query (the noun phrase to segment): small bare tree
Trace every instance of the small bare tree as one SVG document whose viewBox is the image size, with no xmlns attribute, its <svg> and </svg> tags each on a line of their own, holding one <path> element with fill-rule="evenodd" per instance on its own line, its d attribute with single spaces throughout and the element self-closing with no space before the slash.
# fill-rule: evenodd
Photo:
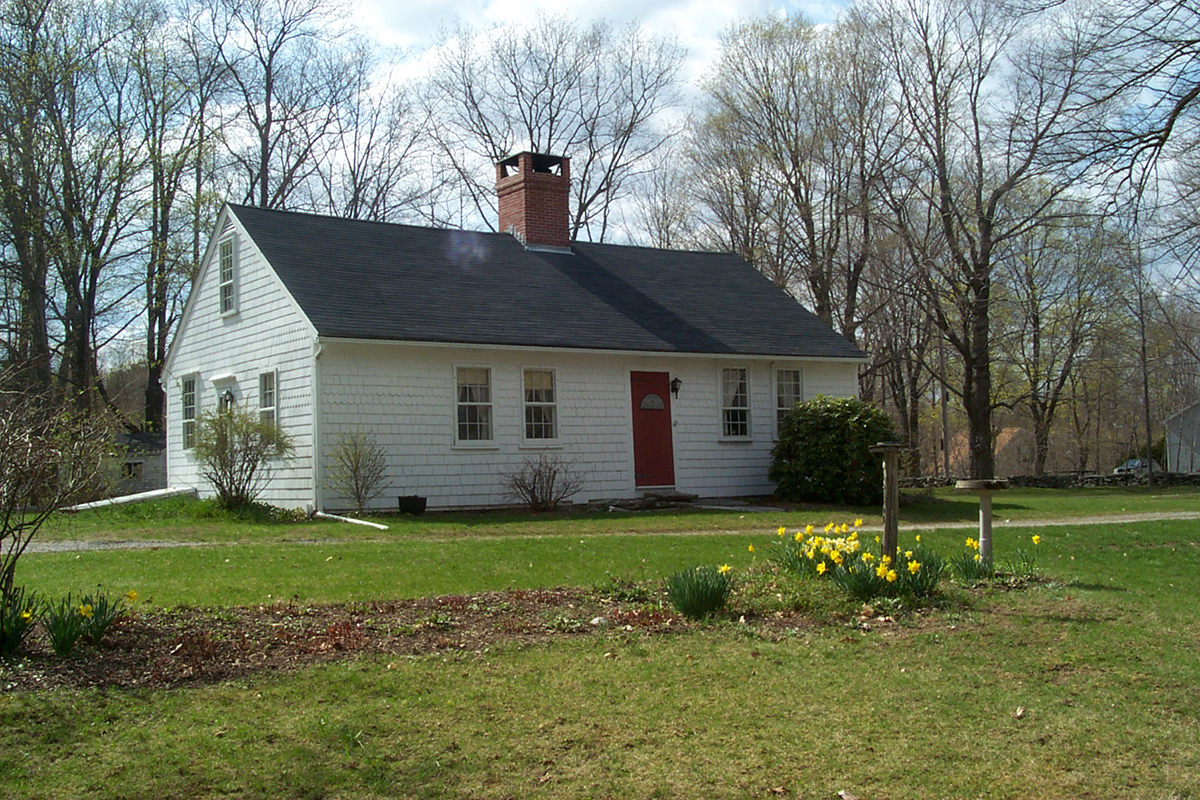
<svg viewBox="0 0 1200 800">
<path fill-rule="evenodd" d="M 542 454 L 535 459 L 528 457 L 517 471 L 503 475 L 506 496 L 522 503 L 533 511 L 553 511 L 564 501 L 581 491 L 583 487 L 583 478 L 573 465 L 565 461 L 557 455 Z"/>
<path fill-rule="evenodd" d="M 270 478 L 272 460 L 287 457 L 293 450 L 291 437 L 276 423 L 262 420 L 256 412 L 237 408 L 231 408 L 203 414 L 199 419 L 193 452 L 202 465 L 202 476 L 214 486 L 219 506 L 229 509 L 239 509 L 252 505 Z"/>
<path fill-rule="evenodd" d="M 382 495 L 392 485 L 386 480 L 387 464 L 386 451 L 377 442 L 373 436 L 360 430 L 356 430 L 352 433 L 340 433 L 330 453 L 330 465 L 326 485 L 341 496 L 353 501 L 359 513 L 364 512 L 368 504 Z"/>
<path fill-rule="evenodd" d="M 18 560 L 40 528 L 53 513 L 72 503 L 98 493 L 101 488 L 111 442 L 110 431 L 102 417 L 84 414 L 42 395 L 0 388 L 0 606 L 9 599 L 14 589 L 15 571 Z M 0 384 L 9 376 L 0 376 Z"/>
</svg>

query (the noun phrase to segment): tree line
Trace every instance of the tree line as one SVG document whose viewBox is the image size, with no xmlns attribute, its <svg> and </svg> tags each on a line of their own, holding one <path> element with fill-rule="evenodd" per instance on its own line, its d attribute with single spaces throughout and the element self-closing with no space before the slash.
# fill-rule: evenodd
<svg viewBox="0 0 1200 800">
<path fill-rule="evenodd" d="M 912 447 L 912 471 L 953 470 L 983 478 L 996 473 L 996 436 L 1009 427 L 1032 432 L 1027 470 L 1092 469 L 1153 441 L 1162 417 L 1196 399 L 1200 314 L 1192 268 L 1196 260 L 1196 67 L 1200 14 L 1182 2 L 859 0 L 829 27 L 774 17 L 738 23 L 725 32 L 715 64 L 691 93 L 680 77 L 686 53 L 674 42 L 641 29 L 543 16 L 524 27 L 449 30 L 412 78 L 413 55 L 385 50 L 330 0 L 0 0 L 0 362 L 20 366 L 21 380 L 81 407 L 116 407 L 129 427 L 162 428 L 162 361 L 221 202 L 440 226 L 494 228 L 493 162 L 523 148 L 572 157 L 572 237 L 737 252 L 873 357 L 862 377 L 863 395 L 889 408 Z M 146 390 L 136 407 L 117 402 L 102 355 L 135 337 Z"/>
</svg>

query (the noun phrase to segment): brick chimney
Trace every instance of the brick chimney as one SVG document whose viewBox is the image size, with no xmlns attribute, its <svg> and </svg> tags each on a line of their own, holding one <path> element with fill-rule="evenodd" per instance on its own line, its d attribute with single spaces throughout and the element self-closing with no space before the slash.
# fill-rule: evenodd
<svg viewBox="0 0 1200 800">
<path fill-rule="evenodd" d="M 498 198 L 500 232 L 512 232 L 526 247 L 570 248 L 570 236 L 569 194 L 570 188 L 569 158 L 523 152 L 498 162 L 496 186 Z"/>
</svg>

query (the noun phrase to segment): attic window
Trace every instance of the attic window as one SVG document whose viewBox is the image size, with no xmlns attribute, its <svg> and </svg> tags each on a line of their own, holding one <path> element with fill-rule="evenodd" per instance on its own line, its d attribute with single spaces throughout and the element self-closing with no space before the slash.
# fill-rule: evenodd
<svg viewBox="0 0 1200 800">
<path fill-rule="evenodd" d="M 219 245 L 219 297 L 220 313 L 224 315 L 236 313 L 236 289 L 235 285 L 236 273 L 236 263 L 235 242 L 232 236 L 222 240 Z"/>
</svg>

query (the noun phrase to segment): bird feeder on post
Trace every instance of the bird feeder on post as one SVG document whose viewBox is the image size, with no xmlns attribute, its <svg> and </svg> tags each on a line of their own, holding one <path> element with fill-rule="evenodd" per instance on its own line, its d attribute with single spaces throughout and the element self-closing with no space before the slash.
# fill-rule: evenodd
<svg viewBox="0 0 1200 800">
<path fill-rule="evenodd" d="M 895 564 L 898 548 L 899 490 L 899 454 L 909 448 L 907 444 L 895 442 L 881 442 L 870 448 L 870 453 L 882 456 L 883 466 L 883 532 L 881 542 L 881 555 L 889 557 Z"/>
</svg>

